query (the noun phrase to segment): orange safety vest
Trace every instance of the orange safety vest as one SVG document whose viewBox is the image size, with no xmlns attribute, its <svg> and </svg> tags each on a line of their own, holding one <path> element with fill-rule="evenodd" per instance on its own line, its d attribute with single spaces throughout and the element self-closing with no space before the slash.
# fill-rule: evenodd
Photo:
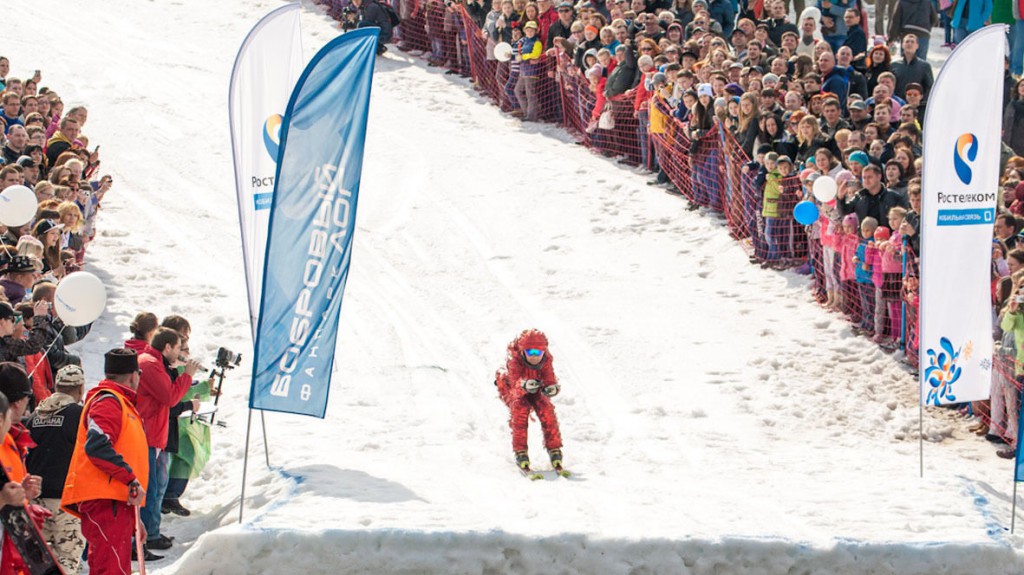
<svg viewBox="0 0 1024 575">
<path fill-rule="evenodd" d="M 21 483 L 27 473 L 20 451 L 11 435 L 7 433 L 0 444 L 0 464 L 9 481 Z M 9 536 L 11 534 L 4 534 L 2 546 L 0 568 L 0 574 L 7 575 L 29 575 L 30 573 L 26 567 L 22 558 Z"/>
<path fill-rule="evenodd" d="M 19 483 L 23 480 L 27 473 L 20 451 L 11 435 L 7 433 L 0 444 L 0 464 L 9 481 Z"/>
<path fill-rule="evenodd" d="M 113 448 L 131 468 L 143 489 L 147 489 L 149 472 L 148 446 L 141 418 L 135 406 L 121 394 L 111 389 L 106 388 L 91 397 L 85 404 L 74 450 L 68 472 L 61 503 L 62 509 L 79 518 L 77 503 L 90 500 L 107 499 L 125 502 L 129 499 L 129 486 L 117 481 L 94 465 L 85 453 L 85 447 L 88 429 L 88 410 L 98 398 L 108 394 L 118 400 L 121 406 L 122 419 L 119 437 L 113 444 Z"/>
</svg>

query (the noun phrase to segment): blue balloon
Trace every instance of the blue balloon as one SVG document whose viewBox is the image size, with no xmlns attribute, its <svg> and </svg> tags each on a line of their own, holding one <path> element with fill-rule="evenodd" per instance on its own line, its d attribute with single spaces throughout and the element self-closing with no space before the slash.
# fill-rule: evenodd
<svg viewBox="0 0 1024 575">
<path fill-rule="evenodd" d="M 798 203 L 794 209 L 794 217 L 799 224 L 806 225 L 812 225 L 819 217 L 819 212 L 818 208 L 813 202 L 805 200 Z"/>
</svg>

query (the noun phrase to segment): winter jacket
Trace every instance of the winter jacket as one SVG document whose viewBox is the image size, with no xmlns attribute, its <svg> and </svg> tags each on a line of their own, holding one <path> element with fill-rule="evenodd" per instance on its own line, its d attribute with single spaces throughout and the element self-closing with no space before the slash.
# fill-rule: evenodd
<svg viewBox="0 0 1024 575">
<path fill-rule="evenodd" d="M 861 238 L 856 248 L 856 256 L 857 260 L 855 270 L 856 281 L 860 284 L 872 284 L 872 263 L 877 254 L 877 250 L 871 247 L 868 239 Z"/>
<path fill-rule="evenodd" d="M 148 346 L 148 342 L 142 340 L 136 339 L 130 339 L 125 341 L 124 348 L 134 350 L 137 354 L 141 354 Z"/>
<path fill-rule="evenodd" d="M 606 97 L 612 98 L 622 94 L 633 88 L 636 84 L 638 79 L 638 69 L 636 55 L 631 48 L 627 46 L 625 52 L 625 58 L 619 63 L 615 67 L 609 75 L 605 90 Z"/>
<path fill-rule="evenodd" d="M 139 367 L 141 372 L 140 381 L 137 392 L 138 398 L 136 403 L 145 424 L 146 437 L 149 447 L 163 449 L 167 446 L 169 410 L 180 402 L 192 383 L 192 377 L 184 373 L 179 375 L 171 369 L 161 352 L 148 345 L 138 357 Z"/>
<path fill-rule="evenodd" d="M 897 232 L 892 232 L 889 240 L 882 245 L 879 250 L 881 254 L 881 270 L 882 274 L 902 273 L 902 236 Z"/>
<path fill-rule="evenodd" d="M 507 346 L 506 366 L 496 373 L 496 383 L 504 401 L 508 404 L 528 394 L 522 384 L 528 380 L 536 380 L 540 382 L 541 388 L 558 384 L 552 365 L 553 359 L 548 348 L 548 340 L 542 332 L 535 330 L 526 330 Z M 539 349 L 545 352 L 542 361 L 536 366 L 527 363 L 525 357 L 525 349 Z"/>
<path fill-rule="evenodd" d="M 551 8 L 538 16 L 538 36 L 544 45 L 550 46 L 548 42 L 550 28 L 559 20 L 557 11 L 553 8 Z"/>
<path fill-rule="evenodd" d="M 647 110 L 649 106 L 649 101 L 653 95 L 652 86 L 651 87 L 645 78 L 637 84 L 633 97 L 633 107 L 635 111 Z"/>
<path fill-rule="evenodd" d="M 26 371 L 31 375 L 33 395 L 33 406 L 38 404 L 47 398 L 51 396 L 54 390 L 54 375 L 50 367 L 49 362 L 43 352 L 24 356 Z"/>
<path fill-rule="evenodd" d="M 767 173 L 764 186 L 762 216 L 766 218 L 779 218 L 778 203 L 783 191 L 782 176 L 778 170 L 773 170 Z"/>
<path fill-rule="evenodd" d="M 840 105 L 841 110 L 845 112 L 847 96 L 849 92 L 849 88 L 848 69 L 836 66 L 823 78 L 822 87 L 822 92 L 825 93 L 829 92 L 837 95 Z"/>
<path fill-rule="evenodd" d="M 649 131 L 652 134 L 665 134 L 669 119 L 662 109 L 668 109 L 668 104 L 665 97 L 659 93 L 655 93 L 649 102 L 649 122 L 650 126 Z"/>
<path fill-rule="evenodd" d="M 59 337 L 52 327 L 50 317 L 33 318 L 33 327 L 28 333 L 27 339 L 16 339 L 12 336 L 7 336 L 0 338 L 0 361 L 5 361 L 22 363 L 21 358 L 25 356 L 40 353 L 53 343 L 54 339 Z M 52 347 L 59 346 L 63 349 L 59 342 Z"/>
<path fill-rule="evenodd" d="M 874 63 L 871 67 L 867 69 L 865 73 L 868 83 L 868 93 L 873 94 L 874 90 L 878 83 L 878 78 L 885 72 L 891 71 L 891 65 L 884 62 L 880 62 L 878 63 Z"/>
<path fill-rule="evenodd" d="M 524 37 L 520 40 L 518 49 L 521 56 L 522 62 L 520 72 L 523 77 L 536 77 L 540 70 L 539 60 L 543 54 L 543 42 L 538 34 L 533 37 Z"/>
<path fill-rule="evenodd" d="M 848 94 L 857 94 L 866 99 L 869 95 L 868 86 L 868 81 L 864 74 L 851 67 L 848 68 L 849 89 Z"/>
<path fill-rule="evenodd" d="M 889 41 L 896 42 L 907 33 L 912 33 L 921 38 L 930 38 L 931 30 L 938 22 L 938 16 L 930 0 L 899 0 L 892 15 L 888 32 Z"/>
<path fill-rule="evenodd" d="M 480 1 L 471 1 L 465 3 L 466 10 L 474 24 L 476 24 L 477 28 L 483 28 L 489 12 L 490 12 L 490 4 Z"/>
<path fill-rule="evenodd" d="M 812 141 L 799 144 L 794 159 L 797 164 L 801 164 L 807 161 L 808 158 L 813 157 L 816 151 L 820 148 L 825 148 L 831 151 L 835 157 L 841 157 L 841 153 L 838 150 L 834 140 L 827 138 L 822 135 L 817 135 Z"/>
<path fill-rule="evenodd" d="M 599 38 L 595 38 L 594 40 L 588 41 L 585 40 L 577 45 L 573 56 L 574 64 L 579 69 L 584 72 L 586 71 L 585 56 L 587 51 L 591 49 L 595 50 L 595 52 L 601 49 L 602 45 Z"/>
<path fill-rule="evenodd" d="M 1003 117 L 1003 141 L 1013 149 L 1017 155 L 1024 154 L 1024 100 L 1013 100 L 1006 106 Z"/>
<path fill-rule="evenodd" d="M 884 284 L 883 259 L 883 249 L 879 243 L 872 243 L 867 250 L 867 260 L 868 264 L 871 269 L 871 283 L 877 288 L 882 288 Z"/>
<path fill-rule="evenodd" d="M 54 166 L 59 155 L 72 147 L 72 142 L 65 137 L 62 133 L 58 131 L 47 141 L 46 150 L 47 165 Z"/>
<path fill-rule="evenodd" d="M 846 38 L 842 45 L 850 48 L 854 57 L 866 53 L 868 44 L 866 35 L 863 29 L 859 26 L 854 26 L 856 27 L 848 29 Z"/>
<path fill-rule="evenodd" d="M 852 281 L 856 279 L 856 264 L 854 260 L 859 243 L 856 233 L 841 233 L 836 236 L 836 251 L 841 255 L 840 278 L 841 281 Z"/>
<path fill-rule="evenodd" d="M 905 59 L 897 60 L 892 63 L 892 71 L 896 78 L 895 95 L 901 98 L 905 98 L 906 86 L 912 83 L 917 83 L 921 85 L 923 89 L 923 95 L 926 100 L 933 85 L 933 74 L 931 65 L 919 58 L 914 57 L 909 62 Z"/>
<path fill-rule="evenodd" d="M 898 206 L 910 209 L 907 198 L 889 190 L 883 186 L 878 194 L 873 195 L 868 192 L 866 188 L 859 191 L 853 198 L 846 201 L 836 201 L 841 215 L 853 213 L 857 215 L 859 223 L 866 217 L 871 217 L 877 220 L 880 226 L 889 228 L 888 214 L 891 208 Z"/>
<path fill-rule="evenodd" d="M 966 29 L 968 33 L 978 30 L 984 26 L 986 21 L 990 19 L 993 8 L 992 0 L 960 0 L 954 8 L 953 18 L 951 24 L 954 29 L 962 27 Z"/>
<path fill-rule="evenodd" d="M 34 316 L 33 321 L 33 330 L 39 323 L 46 331 L 48 349 L 46 355 L 54 376 L 59 369 L 69 364 L 82 365 L 79 356 L 68 351 L 65 347 L 78 341 L 90 331 L 92 325 L 79 327 L 65 326 L 62 320 L 56 317 L 43 317 L 41 322 L 39 316 Z"/>
<path fill-rule="evenodd" d="M 389 15 L 381 4 L 375 0 L 364 0 L 365 3 L 360 7 L 359 14 L 359 27 L 379 27 L 380 31 L 378 43 L 382 45 L 390 42 L 393 33 L 393 29 Z"/>
<path fill-rule="evenodd" d="M 569 25 L 563 25 L 561 20 L 556 19 L 550 26 L 548 29 L 546 39 L 546 47 L 549 49 L 555 47 L 555 40 L 559 38 L 571 38 L 571 21 Z"/>
<path fill-rule="evenodd" d="M 29 451 L 25 462 L 30 474 L 42 476 L 42 497 L 57 499 L 61 497 L 74 448 L 83 407 L 67 394 L 58 392 L 52 395 L 38 405 L 28 422 L 27 427 L 38 447 Z"/>
<path fill-rule="evenodd" d="M 1012 331 L 1014 335 L 1016 344 L 1015 363 L 1015 376 L 1019 376 L 1024 375 L 1024 314 L 1019 307 L 1017 312 L 1011 312 L 1007 311 L 1003 316 L 1000 326 L 1004 333 Z"/>
<path fill-rule="evenodd" d="M 847 9 L 856 7 L 857 3 L 853 0 L 848 0 L 845 2 L 841 0 L 832 0 L 830 9 L 825 9 L 822 5 L 821 1 L 819 0 L 817 6 L 821 11 L 824 16 L 826 14 L 831 16 L 835 23 L 835 29 L 834 33 L 830 34 L 830 37 L 846 37 L 848 29 L 844 20 L 844 15 Z"/>
<path fill-rule="evenodd" d="M 0 279 L 0 285 L 3 289 L 8 301 L 13 305 L 16 305 L 24 300 L 26 292 L 25 288 L 19 284 L 9 279 Z"/>
<path fill-rule="evenodd" d="M 769 38 L 775 46 L 781 46 L 782 42 L 782 35 L 787 32 L 792 32 L 800 35 L 800 30 L 794 23 L 788 22 L 786 18 L 781 19 L 768 19 L 767 21 Z"/>
</svg>

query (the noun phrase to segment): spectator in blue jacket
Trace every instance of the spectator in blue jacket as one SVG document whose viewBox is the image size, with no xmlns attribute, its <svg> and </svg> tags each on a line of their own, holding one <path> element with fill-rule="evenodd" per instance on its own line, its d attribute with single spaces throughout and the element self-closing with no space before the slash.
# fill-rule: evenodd
<svg viewBox="0 0 1024 575">
<path fill-rule="evenodd" d="M 959 0 L 954 8 L 953 16 L 951 24 L 954 30 L 954 43 L 960 43 L 971 33 L 980 29 L 990 20 L 993 8 L 993 0 Z"/>
</svg>

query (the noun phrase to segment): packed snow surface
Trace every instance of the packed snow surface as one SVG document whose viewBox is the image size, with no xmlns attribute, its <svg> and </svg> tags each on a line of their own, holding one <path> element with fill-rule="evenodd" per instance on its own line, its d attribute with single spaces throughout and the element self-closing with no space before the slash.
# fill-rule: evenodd
<svg viewBox="0 0 1024 575">
<path fill-rule="evenodd" d="M 644 184 L 645 176 L 590 153 L 555 126 L 519 123 L 480 98 L 470 85 L 395 50 L 377 62 L 357 229 L 326 420 L 267 413 L 268 469 L 259 413 L 254 418 L 243 524 L 238 523 L 251 353 L 226 108 L 230 69 L 239 45 L 255 21 L 280 3 L 239 0 L 151 2 L 110 0 L 96 2 L 8 2 L 5 7 L 6 28 L 0 52 L 12 60 L 12 77 L 28 77 L 36 67 L 69 105 L 89 104 L 88 134 L 116 184 L 105 201 L 87 268 L 108 282 L 109 310 L 80 349 L 92 382 L 101 374 L 101 353 L 123 341 L 130 318 L 140 310 L 185 314 L 193 324 L 192 350 L 210 364 L 219 345 L 241 352 L 247 360 L 229 375 L 220 405 L 227 428 L 215 428 L 213 460 L 184 496 L 192 517 L 164 516 L 165 532 L 178 538 L 167 559 L 149 566 L 154 573 L 598 573 L 602 574 L 1021 573 L 1020 537 L 1009 534 L 1012 468 L 949 410 L 924 410 L 924 478 L 920 477 L 917 384 L 906 368 L 811 301 L 805 277 L 752 267 L 716 217 L 685 211 L 679 199 Z M 491 382 L 509 341 L 527 326 L 547 332 L 563 392 L 555 399 L 573 478 L 528 482 L 513 467 L 507 416 Z M 338 33 L 315 6 L 303 7 L 304 44 L 309 57 Z M 542 470 L 547 464 L 536 421 L 531 429 L 531 455 Z"/>
</svg>

